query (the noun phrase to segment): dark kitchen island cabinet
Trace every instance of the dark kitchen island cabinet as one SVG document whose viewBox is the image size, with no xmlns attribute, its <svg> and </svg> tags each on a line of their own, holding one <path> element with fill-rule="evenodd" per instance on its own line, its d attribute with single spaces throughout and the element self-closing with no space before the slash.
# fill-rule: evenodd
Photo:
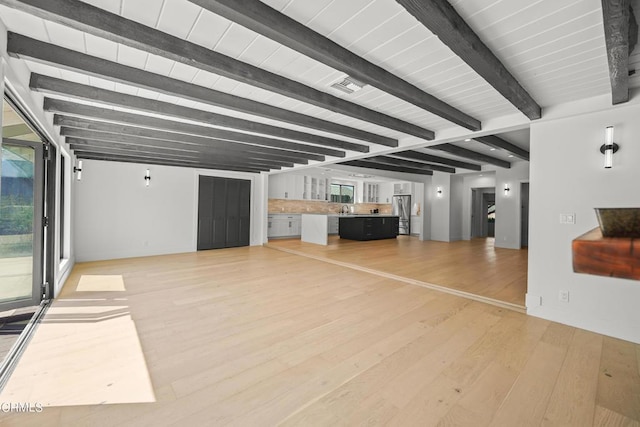
<svg viewBox="0 0 640 427">
<path fill-rule="evenodd" d="M 396 238 L 399 230 L 399 217 L 388 215 L 349 215 L 339 217 L 339 234 L 340 238 L 354 240 L 370 240 Z"/>
</svg>

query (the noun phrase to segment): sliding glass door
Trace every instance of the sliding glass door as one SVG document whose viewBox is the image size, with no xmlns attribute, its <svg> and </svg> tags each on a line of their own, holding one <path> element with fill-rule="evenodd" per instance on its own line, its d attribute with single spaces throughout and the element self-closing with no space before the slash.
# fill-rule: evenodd
<svg viewBox="0 0 640 427">
<path fill-rule="evenodd" d="M 19 307 L 39 304 L 42 298 L 43 268 L 43 187 L 44 180 L 43 142 L 8 138 L 3 138 L 1 146 L 0 187 L 0 312 Z"/>
</svg>

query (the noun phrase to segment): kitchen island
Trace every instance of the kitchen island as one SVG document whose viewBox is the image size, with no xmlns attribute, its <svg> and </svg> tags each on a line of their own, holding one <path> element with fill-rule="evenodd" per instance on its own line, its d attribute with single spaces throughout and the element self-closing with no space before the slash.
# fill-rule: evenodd
<svg viewBox="0 0 640 427">
<path fill-rule="evenodd" d="M 301 240 L 304 242 L 326 245 L 328 244 L 328 216 L 324 214 L 302 214 Z"/>
<path fill-rule="evenodd" d="M 302 214 L 301 240 L 304 242 L 326 245 L 328 244 L 328 235 L 334 234 L 338 234 L 338 215 L 334 214 Z"/>
<path fill-rule="evenodd" d="M 391 215 L 370 214 L 372 215 L 345 215 L 339 217 L 339 236 L 343 239 L 358 240 L 362 241 L 369 240 L 396 238 L 399 230 L 399 217 Z"/>
</svg>

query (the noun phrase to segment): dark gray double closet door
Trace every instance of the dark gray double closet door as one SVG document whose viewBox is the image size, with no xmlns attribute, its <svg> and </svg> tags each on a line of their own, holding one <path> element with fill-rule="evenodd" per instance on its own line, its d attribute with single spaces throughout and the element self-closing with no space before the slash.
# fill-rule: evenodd
<svg viewBox="0 0 640 427">
<path fill-rule="evenodd" d="M 245 180 L 204 176 L 199 176 L 198 228 L 198 236 L 197 249 L 202 250 L 245 246 L 249 246 L 250 216 L 250 181 Z"/>
</svg>

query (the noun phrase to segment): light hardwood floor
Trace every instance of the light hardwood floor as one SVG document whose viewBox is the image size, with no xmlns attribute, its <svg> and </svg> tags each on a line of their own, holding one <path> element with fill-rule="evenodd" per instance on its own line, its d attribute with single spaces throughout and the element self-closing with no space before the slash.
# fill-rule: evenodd
<svg viewBox="0 0 640 427">
<path fill-rule="evenodd" d="M 524 312 L 527 283 L 528 249 L 517 250 L 494 247 L 494 238 L 478 238 L 467 241 L 444 242 L 430 241 L 421 241 L 415 236 L 400 236 L 396 239 L 389 239 L 369 241 L 356 241 L 343 239 L 331 235 L 327 246 L 302 242 L 298 239 L 280 239 L 270 240 L 268 245 L 274 248 L 352 266 L 390 274 L 400 279 L 405 278 L 427 285 L 434 285 L 510 304 Z"/>
<path fill-rule="evenodd" d="M 434 425 L 507 426 L 536 425 L 581 426 L 640 425 L 640 346 L 501 308 L 352 269 L 264 247 L 251 247 L 76 265 L 60 297 L 53 304 L 1 396 L 0 402 L 46 400 L 54 402 L 38 414 L 0 414 L 1 425 L 34 426 L 166 426 L 375 425 L 422 426 Z M 46 381 L 54 372 L 72 372 L 56 381 Z M 111 393 L 125 385 L 127 394 Z"/>
</svg>

